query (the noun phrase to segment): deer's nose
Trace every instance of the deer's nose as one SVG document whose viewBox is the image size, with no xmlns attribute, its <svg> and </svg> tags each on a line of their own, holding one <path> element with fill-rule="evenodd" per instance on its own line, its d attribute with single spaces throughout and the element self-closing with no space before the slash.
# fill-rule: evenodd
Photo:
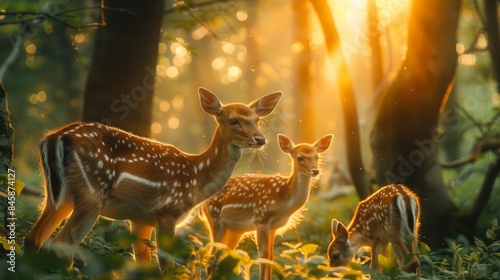
<svg viewBox="0 0 500 280">
<path fill-rule="evenodd" d="M 319 175 L 320 171 L 319 168 L 315 167 L 313 167 L 312 169 L 311 167 L 311 172 L 313 176 L 315 176 Z"/>
<path fill-rule="evenodd" d="M 264 136 L 260 135 L 261 136 L 255 136 L 253 137 L 255 141 L 258 145 L 264 145 L 266 144 L 266 140 Z"/>
</svg>

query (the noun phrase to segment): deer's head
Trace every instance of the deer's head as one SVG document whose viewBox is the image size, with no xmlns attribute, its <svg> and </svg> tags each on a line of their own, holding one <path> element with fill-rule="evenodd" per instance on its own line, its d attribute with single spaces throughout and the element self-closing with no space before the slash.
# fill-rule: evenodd
<svg viewBox="0 0 500 280">
<path fill-rule="evenodd" d="M 353 250 L 349 241 L 349 233 L 346 227 L 340 222 L 333 218 L 331 225 L 333 239 L 329 245 L 327 250 L 328 254 L 329 263 L 331 267 L 346 266 L 350 262 L 353 257 L 355 253 Z"/>
<path fill-rule="evenodd" d="M 215 116 L 219 126 L 219 132 L 229 139 L 230 143 L 242 148 L 260 148 L 266 144 L 266 139 L 261 133 L 259 129 L 259 120 L 264 117 L 268 116 L 276 107 L 282 96 L 282 92 L 276 92 L 265 96 L 254 101 L 247 105 L 240 103 L 233 103 L 225 105 L 221 103 L 217 96 L 203 88 L 199 88 L 199 93 L 201 105 L 203 109 L 207 114 Z"/>
<path fill-rule="evenodd" d="M 331 134 L 324 136 L 311 145 L 306 143 L 294 145 L 292 141 L 284 135 L 280 134 L 278 136 L 278 142 L 280 147 L 283 152 L 290 154 L 294 162 L 294 167 L 298 169 L 301 174 L 308 176 L 315 176 L 319 175 L 320 171 L 319 166 L 319 155 L 327 150 L 329 147 L 333 138 Z"/>
</svg>

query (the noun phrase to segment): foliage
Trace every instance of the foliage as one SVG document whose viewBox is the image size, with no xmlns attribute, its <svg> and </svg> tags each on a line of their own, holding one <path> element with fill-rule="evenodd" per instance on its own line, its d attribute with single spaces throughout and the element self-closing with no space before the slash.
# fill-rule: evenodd
<svg viewBox="0 0 500 280">
<path fill-rule="evenodd" d="M 452 279 L 494 279 L 500 277 L 500 249 L 499 226 L 496 219 L 486 233 L 487 241 L 482 241 L 477 237 L 473 245 L 460 238 L 449 242 L 449 249 L 432 252 L 425 243 L 420 243 L 420 256 L 421 267 L 419 275 L 403 272 L 397 266 L 393 250 L 389 247 L 387 256 L 378 255 L 378 260 L 382 268 L 381 272 L 370 269 L 367 255 L 352 262 L 346 267 L 330 268 L 326 256 L 326 248 L 331 237 L 325 234 L 325 225 L 314 221 L 329 220 L 331 212 L 324 212 L 326 202 L 320 203 L 321 195 L 313 194 L 302 222 L 298 227 L 277 238 L 275 244 L 275 261 L 269 261 L 258 258 L 255 246 L 250 238 L 244 242 L 235 250 L 230 250 L 223 244 L 209 242 L 205 228 L 200 221 L 180 230 L 174 242 L 171 254 L 160 252 L 178 264 L 161 275 L 156 260 L 149 264 L 135 263 L 131 247 L 136 237 L 130 233 L 128 223 L 122 222 L 100 221 L 80 245 L 75 256 L 75 263 L 73 267 L 65 265 L 52 253 L 44 251 L 38 255 L 27 253 L 17 255 L 16 273 L 9 274 L 10 279 L 206 279 L 209 269 L 213 272 L 212 279 L 257 279 L 259 263 L 267 263 L 272 266 L 275 279 L 368 279 L 429 279 L 433 278 Z M 349 205 L 356 200 L 356 196 L 352 194 L 335 201 L 337 207 L 342 208 L 342 203 Z M 26 232 L 32 224 L 23 223 L 19 232 Z M 0 270 L 6 271 L 6 262 L 1 259 Z M 150 244 L 153 249 L 157 240 L 151 240 Z M 20 208 L 20 217 L 25 215 Z"/>
<path fill-rule="evenodd" d="M 498 279 L 500 276 L 500 241 L 498 237 L 499 229 L 498 220 L 495 219 L 492 223 L 491 228 L 486 231 L 487 242 L 483 241 L 476 237 L 473 246 L 466 243 L 461 244 L 456 241 L 451 241 L 448 249 L 438 253 L 433 257 L 434 261 L 433 265 L 434 275 L 440 278 L 449 279 Z"/>
<path fill-rule="evenodd" d="M 18 197 L 21 193 L 25 185 L 24 183 L 17 179 L 13 180 L 9 180 L 9 175 L 7 174 L 0 174 L 0 186 L 7 185 L 8 185 L 13 188 L 14 188 L 15 192 Z M 0 190 L 0 196 L 7 196 L 7 195 L 4 189 Z"/>
</svg>

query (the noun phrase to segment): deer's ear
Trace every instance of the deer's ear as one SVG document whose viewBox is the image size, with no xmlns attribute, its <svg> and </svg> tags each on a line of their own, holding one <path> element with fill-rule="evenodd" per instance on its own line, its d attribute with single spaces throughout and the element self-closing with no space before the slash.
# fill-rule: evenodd
<svg viewBox="0 0 500 280">
<path fill-rule="evenodd" d="M 345 226 L 340 222 L 335 219 L 332 219 L 331 227 L 332 233 L 334 240 L 338 240 L 342 243 L 346 243 L 349 237 L 349 234 Z"/>
<path fill-rule="evenodd" d="M 291 153 L 291 152 L 293 148 L 293 143 L 289 138 L 282 134 L 278 134 L 278 142 L 280 147 L 283 152 L 287 153 Z"/>
<path fill-rule="evenodd" d="M 336 238 L 336 234 L 338 221 L 336 219 L 332 219 L 331 224 L 331 230 L 332 236 L 335 240 Z"/>
<path fill-rule="evenodd" d="M 322 153 L 326 151 L 329 147 L 330 146 L 333 139 L 333 135 L 332 134 L 328 134 L 317 140 L 314 145 L 315 146 L 318 153 Z"/>
<path fill-rule="evenodd" d="M 220 114 L 222 111 L 223 106 L 217 96 L 208 90 L 204 88 L 200 87 L 198 90 L 200 99 L 200 102 L 203 109 L 207 114 L 216 116 Z"/>
<path fill-rule="evenodd" d="M 282 92 L 276 92 L 267 95 L 254 101 L 248 106 L 253 109 L 256 114 L 261 117 L 265 117 L 272 113 L 272 112 L 275 108 L 281 99 L 283 94 Z"/>
</svg>

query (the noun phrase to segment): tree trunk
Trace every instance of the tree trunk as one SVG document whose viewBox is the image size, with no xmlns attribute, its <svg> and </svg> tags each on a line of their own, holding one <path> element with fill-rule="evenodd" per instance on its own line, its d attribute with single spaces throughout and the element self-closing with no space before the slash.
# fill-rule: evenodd
<svg viewBox="0 0 500 280">
<path fill-rule="evenodd" d="M 444 238 L 450 235 L 452 223 L 451 215 L 457 211 L 446 191 L 438 158 L 438 143 L 442 143 L 447 139 L 437 137 L 437 126 L 440 115 L 440 109 L 454 77 L 457 60 L 455 48 L 456 42 L 456 33 L 460 9 L 460 1 L 449 0 L 439 1 L 413 1 L 411 9 L 408 37 L 408 49 L 407 56 L 396 78 L 385 92 L 372 133 L 372 147 L 374 154 L 374 165 L 380 185 L 398 182 L 406 184 L 420 196 L 422 213 L 421 220 L 421 232 L 422 240 L 432 247 L 444 246 Z"/>
<path fill-rule="evenodd" d="M 0 81 L 0 174 L 7 174 L 9 169 L 12 165 L 14 148 L 13 143 L 13 129 L 10 121 L 7 98 L 7 94 L 4 87 Z"/>
<path fill-rule="evenodd" d="M 261 94 L 261 86 L 258 86 L 257 81 L 258 76 L 261 74 L 260 67 L 261 61 L 262 59 L 259 46 L 256 36 L 258 36 L 258 21 L 259 15 L 258 11 L 260 2 L 259 0 L 251 0 L 245 2 L 247 10 L 248 17 L 245 22 L 245 26 L 248 32 L 248 36 L 245 43 L 247 50 L 247 66 L 244 74 L 246 79 L 248 83 L 247 91 L 251 100 L 257 99 Z"/>
<path fill-rule="evenodd" d="M 488 37 L 488 47 L 491 57 L 493 72 L 495 78 L 496 86 L 497 93 L 500 93 L 500 36 L 498 16 L 498 5 L 497 1 L 484 0 L 485 11 L 486 25 L 486 30 Z"/>
<path fill-rule="evenodd" d="M 294 62 L 293 94 L 295 102 L 295 107 L 298 117 L 299 124 L 295 129 L 293 139 L 298 142 L 314 141 L 314 98 L 310 95 L 312 94 L 310 81 L 311 77 L 310 70 L 312 57 L 311 53 L 311 49 L 309 45 L 310 39 L 310 28 L 309 7 L 307 1 L 297 0 L 293 0 L 293 37 L 293 42 L 300 43 L 302 49 L 295 54 Z"/>
<path fill-rule="evenodd" d="M 125 0 L 108 0 L 106 6 L 123 9 L 123 11 L 111 10 L 105 10 L 106 26 L 99 28 L 96 35 L 93 59 L 84 94 L 83 121 L 95 121 L 113 125 L 142 136 L 149 136 L 150 132 L 151 114 L 155 84 L 157 58 L 164 1 L 156 0 L 147 1 Z"/>
<path fill-rule="evenodd" d="M 7 94 L 4 87 L 0 81 L 0 174 L 7 174 L 12 165 L 14 152 L 13 137 L 13 130 L 10 119 L 8 107 Z M 11 211 L 7 211 L 7 197 L 0 196 L 0 209 L 2 209 L 3 215 L 4 227 L 6 230 L 9 219 Z M 7 191 L 6 187 L 2 186 L 2 191 L 8 192 Z M 6 182 L 4 186 L 7 186 Z"/>
<path fill-rule="evenodd" d="M 310 0 L 313 6 L 322 27 L 328 52 L 332 58 L 334 66 L 337 68 L 337 72 L 336 80 L 339 85 L 340 100 L 343 113 L 346 139 L 347 159 L 349 173 L 358 195 L 361 200 L 365 198 L 372 193 L 370 186 L 370 178 L 364 167 L 363 159 L 361 154 L 360 133 L 358 117 L 356 100 L 349 71 L 346 60 L 340 49 L 340 41 L 335 23 L 332 16 L 332 12 L 326 0 Z"/>
<path fill-rule="evenodd" d="M 376 5 L 376 0 L 368 0 L 367 4 L 368 10 L 368 23 L 369 41 L 370 47 L 372 52 L 370 57 L 371 59 L 372 88 L 377 89 L 381 82 L 383 78 L 382 54 L 380 42 L 381 34 L 379 28 L 378 9 Z"/>
</svg>

